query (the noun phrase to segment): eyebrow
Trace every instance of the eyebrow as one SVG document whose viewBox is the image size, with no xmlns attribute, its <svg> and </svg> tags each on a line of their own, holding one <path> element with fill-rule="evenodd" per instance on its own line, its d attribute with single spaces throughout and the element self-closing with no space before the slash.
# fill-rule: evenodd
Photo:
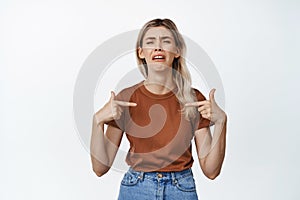
<svg viewBox="0 0 300 200">
<path fill-rule="evenodd" d="M 157 38 L 153 37 L 149 37 L 145 38 L 145 40 L 154 40 Z M 173 39 L 169 36 L 164 36 L 162 37 L 160 38 L 162 39 Z"/>
<path fill-rule="evenodd" d="M 169 36 L 162 36 L 164 37 L 160 37 L 163 39 L 173 39 Z"/>
<path fill-rule="evenodd" d="M 145 40 L 153 40 L 157 38 L 154 37 L 149 37 L 145 38 Z"/>
</svg>

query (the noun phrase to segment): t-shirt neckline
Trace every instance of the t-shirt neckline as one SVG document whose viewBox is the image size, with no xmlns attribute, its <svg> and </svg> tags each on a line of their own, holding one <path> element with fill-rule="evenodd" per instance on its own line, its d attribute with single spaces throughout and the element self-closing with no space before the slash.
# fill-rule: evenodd
<svg viewBox="0 0 300 200">
<path fill-rule="evenodd" d="M 139 89 L 140 89 L 142 93 L 149 97 L 153 99 L 165 99 L 175 95 L 176 91 L 177 91 L 177 87 L 176 87 L 172 90 L 164 94 L 157 94 L 153 93 L 146 88 L 144 84 L 144 81 L 141 81 L 139 85 Z"/>
</svg>

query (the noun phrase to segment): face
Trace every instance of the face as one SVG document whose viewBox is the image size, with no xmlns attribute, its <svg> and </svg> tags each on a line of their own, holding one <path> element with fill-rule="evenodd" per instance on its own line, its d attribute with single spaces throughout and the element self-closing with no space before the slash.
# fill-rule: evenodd
<svg viewBox="0 0 300 200">
<path fill-rule="evenodd" d="M 178 52 L 179 52 L 176 46 L 174 38 L 170 30 L 169 30 L 164 27 L 153 27 L 148 30 L 144 36 L 143 40 L 143 44 L 142 48 L 139 48 L 139 56 L 141 59 L 145 59 L 148 66 L 149 67 L 158 67 L 161 69 L 168 67 L 172 67 L 172 65 L 174 58 L 178 58 L 180 56 Z"/>
</svg>

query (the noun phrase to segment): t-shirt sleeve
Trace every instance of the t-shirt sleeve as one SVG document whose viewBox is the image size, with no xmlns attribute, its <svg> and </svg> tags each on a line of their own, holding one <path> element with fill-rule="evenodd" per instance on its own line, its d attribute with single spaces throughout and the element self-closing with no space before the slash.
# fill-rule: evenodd
<svg viewBox="0 0 300 200">
<path fill-rule="evenodd" d="M 210 127 L 208 126 L 212 125 L 210 120 L 202 117 L 202 115 L 198 112 L 196 119 L 195 130 L 202 129 L 200 128 Z M 198 101 L 203 101 L 207 99 L 205 97 L 199 90 L 195 89 L 194 89 L 197 100 Z"/>
</svg>

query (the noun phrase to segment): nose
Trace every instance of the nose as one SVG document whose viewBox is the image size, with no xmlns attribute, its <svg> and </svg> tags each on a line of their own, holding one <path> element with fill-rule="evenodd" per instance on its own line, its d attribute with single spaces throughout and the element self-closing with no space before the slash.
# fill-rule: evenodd
<svg viewBox="0 0 300 200">
<path fill-rule="evenodd" d="M 161 41 L 159 41 L 156 43 L 155 50 L 156 51 L 162 51 L 162 48 Z"/>
</svg>

